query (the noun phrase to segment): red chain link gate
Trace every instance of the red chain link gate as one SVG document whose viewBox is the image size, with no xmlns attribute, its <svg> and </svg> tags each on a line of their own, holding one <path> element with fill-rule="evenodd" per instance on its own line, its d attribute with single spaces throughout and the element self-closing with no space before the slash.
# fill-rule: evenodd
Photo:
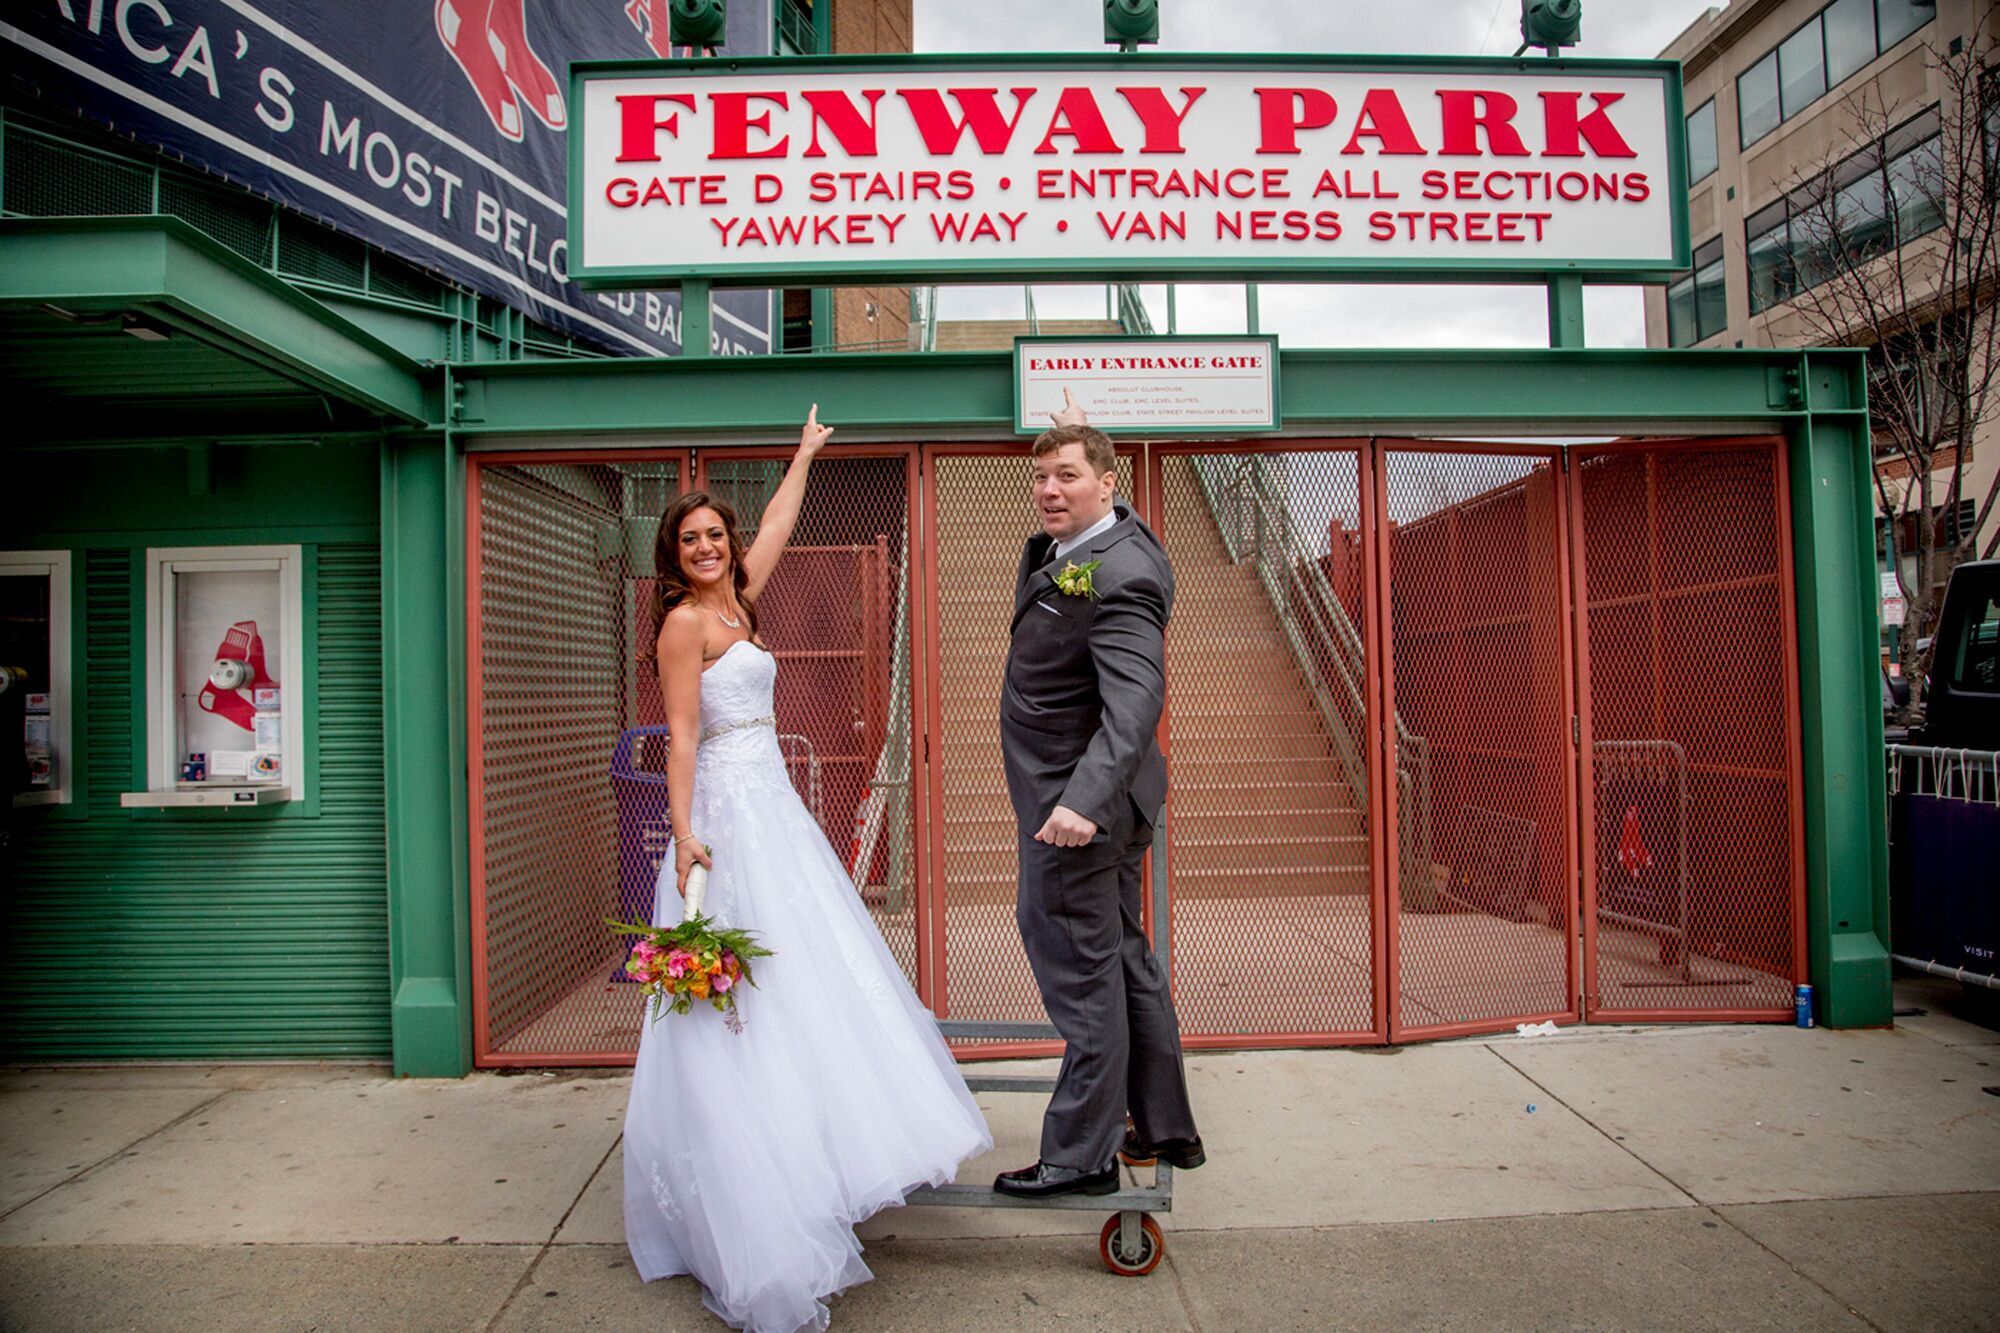
<svg viewBox="0 0 2000 1333">
<path fill-rule="evenodd" d="M 1795 618 L 1785 450 L 1776 440 L 1720 440 L 1580 449 L 1572 460 L 1579 657 L 1585 665 L 1580 731 L 1589 763 L 1583 790 L 1585 1013 L 1608 1020 L 1785 1018 L 1793 1012 L 1793 986 L 1806 977 Z"/>
<path fill-rule="evenodd" d="M 1795 649 L 1782 447 L 1764 440 L 1557 449 L 1415 441 L 1286 441 L 1123 450 L 1119 483 L 1168 546 L 1180 590 L 1168 638 L 1169 956 L 1189 1047 L 1372 1043 L 1492 1030 L 1539 1018 L 1781 1018 L 1804 962 Z M 956 1043 L 978 1057 L 1053 1051 L 1013 921 L 1014 839 L 994 721 L 1016 560 L 1034 525 L 1024 445 L 840 446 L 822 456 L 791 547 L 758 608 L 779 662 L 778 725 L 797 789 L 839 851 L 917 993 L 943 1018 L 1002 1035 Z M 473 455 L 468 519 L 475 1043 L 481 1065 L 629 1063 L 642 1015 L 601 917 L 650 911 L 654 876 L 666 846 L 663 721 L 652 669 L 635 658 L 649 625 L 653 528 L 668 499 L 696 482 L 723 495 L 754 525 L 790 449 Z"/>
<path fill-rule="evenodd" d="M 1382 683 L 1385 714 L 1396 719 L 1395 784 L 1384 791 L 1398 855 L 1389 858 L 1389 951 L 1392 1040 L 1455 1035 L 1576 1014 L 1573 956 L 1575 807 L 1565 515 L 1560 451 L 1385 440 L 1377 457 L 1378 544 L 1388 651 Z"/>
</svg>

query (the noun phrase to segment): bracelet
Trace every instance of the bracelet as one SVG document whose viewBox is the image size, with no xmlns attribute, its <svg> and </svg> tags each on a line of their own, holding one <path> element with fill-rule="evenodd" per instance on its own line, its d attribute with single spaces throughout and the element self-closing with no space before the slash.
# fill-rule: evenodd
<svg viewBox="0 0 2000 1333">
<path fill-rule="evenodd" d="M 676 845 L 689 840 L 696 840 L 696 835 L 689 834 L 674 838 Z"/>
</svg>

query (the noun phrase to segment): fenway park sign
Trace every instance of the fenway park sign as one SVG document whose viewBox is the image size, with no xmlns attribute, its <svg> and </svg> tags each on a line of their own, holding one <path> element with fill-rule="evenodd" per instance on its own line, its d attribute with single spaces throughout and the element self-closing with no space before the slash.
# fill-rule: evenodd
<svg viewBox="0 0 2000 1333">
<path fill-rule="evenodd" d="M 599 285 L 913 279 L 1071 280 L 1575 273 L 1643 281 L 1688 265 L 1679 70 L 1667 61 L 1114 57 L 989 60 L 932 57 L 585 63 L 571 67 L 570 273 Z"/>
</svg>

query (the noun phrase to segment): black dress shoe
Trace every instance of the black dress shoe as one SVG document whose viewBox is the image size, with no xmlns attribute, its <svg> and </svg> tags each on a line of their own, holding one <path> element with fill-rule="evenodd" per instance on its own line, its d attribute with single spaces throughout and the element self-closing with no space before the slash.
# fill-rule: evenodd
<svg viewBox="0 0 2000 1333">
<path fill-rule="evenodd" d="M 1141 1166 L 1162 1160 L 1176 1169 L 1190 1169 L 1201 1166 L 1205 1161 L 1205 1151 L 1198 1135 L 1187 1139 L 1165 1139 L 1155 1143 L 1149 1143 L 1139 1138 L 1136 1129 L 1128 1127 L 1120 1155 L 1128 1165 Z"/>
<path fill-rule="evenodd" d="M 993 1186 L 999 1193 L 1028 1198 L 1045 1198 L 1074 1193 L 1101 1195 L 1114 1193 L 1119 1185 L 1119 1172 L 1116 1162 L 1098 1171 L 1088 1171 L 1039 1161 L 1032 1166 L 999 1174 Z"/>
</svg>

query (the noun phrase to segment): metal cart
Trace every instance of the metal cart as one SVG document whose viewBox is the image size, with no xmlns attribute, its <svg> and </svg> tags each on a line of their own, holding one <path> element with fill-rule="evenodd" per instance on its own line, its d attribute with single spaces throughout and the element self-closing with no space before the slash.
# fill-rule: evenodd
<svg viewBox="0 0 2000 1333">
<path fill-rule="evenodd" d="M 1074 1211 L 1114 1210 L 1099 1234 L 1100 1257 L 1109 1271 L 1122 1276 L 1141 1277 L 1151 1273 L 1165 1255 L 1165 1235 L 1152 1214 L 1172 1212 L 1173 1168 L 1163 1161 L 1154 1161 L 1152 1184 L 1125 1188 L 1106 1195 L 1066 1195 L 1044 1200 L 1029 1200 L 999 1193 L 990 1184 L 952 1184 L 919 1187 L 904 1200 L 910 1206 L 1056 1209 Z M 945 1038 L 1031 1040 L 1059 1038 L 1054 1026 L 1040 1023 L 944 1021 L 939 1026 Z M 1152 917 L 1156 950 L 1167 915 L 1166 831 L 1164 815 L 1156 825 L 1152 849 Z M 965 1081 L 973 1092 L 1050 1093 L 1055 1088 L 1055 1079 L 1035 1076 L 971 1075 Z M 1126 1161 L 1122 1164 L 1143 1168 L 1146 1162 Z"/>
</svg>

